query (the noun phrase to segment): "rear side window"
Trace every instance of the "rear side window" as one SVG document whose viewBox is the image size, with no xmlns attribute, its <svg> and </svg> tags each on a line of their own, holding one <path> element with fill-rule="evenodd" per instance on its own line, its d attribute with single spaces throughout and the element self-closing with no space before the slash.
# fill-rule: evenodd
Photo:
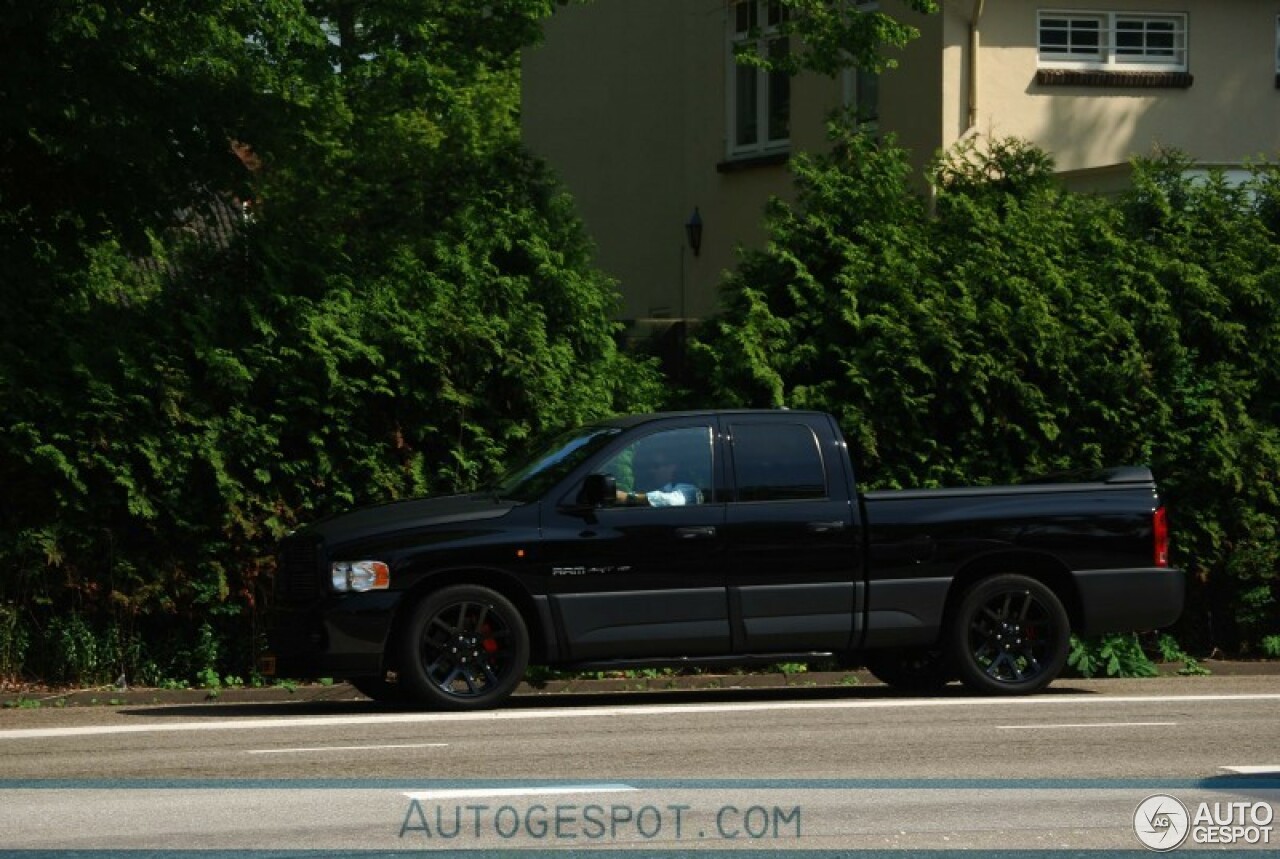
<svg viewBox="0 0 1280 859">
<path fill-rule="evenodd" d="M 808 426 L 801 424 L 752 424 L 731 425 L 734 470 L 738 501 L 764 501 L 822 499 L 828 495 L 822 457 L 815 434 Z"/>
</svg>

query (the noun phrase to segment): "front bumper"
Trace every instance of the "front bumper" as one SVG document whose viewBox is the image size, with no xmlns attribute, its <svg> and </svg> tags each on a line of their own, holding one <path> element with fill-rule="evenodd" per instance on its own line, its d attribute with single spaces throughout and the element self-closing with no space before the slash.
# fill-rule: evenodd
<svg viewBox="0 0 1280 859">
<path fill-rule="evenodd" d="M 395 609 L 402 595 L 396 592 L 370 592 L 330 596 L 305 606 L 277 606 L 270 615 L 267 631 L 268 651 L 259 660 L 259 670 L 266 675 L 299 679 L 328 677 L 336 679 L 369 676 L 380 676 L 386 671 L 385 654 Z"/>
</svg>

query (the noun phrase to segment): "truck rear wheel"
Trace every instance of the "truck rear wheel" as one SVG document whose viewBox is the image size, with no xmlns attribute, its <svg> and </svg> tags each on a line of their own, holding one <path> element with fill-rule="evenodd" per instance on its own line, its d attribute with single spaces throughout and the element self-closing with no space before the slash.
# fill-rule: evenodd
<svg viewBox="0 0 1280 859">
<path fill-rule="evenodd" d="M 950 631 L 951 647 L 960 679 L 973 690 L 987 694 L 1013 695 L 1034 693 L 1044 688 L 1059 674 L 1068 656 L 1070 629 L 1069 619 L 1061 602 L 1053 591 L 1041 582 L 1023 575 L 1005 574 L 981 580 L 963 596 L 954 615 Z"/>
<path fill-rule="evenodd" d="M 490 588 L 458 584 L 427 595 L 413 607 L 399 642 L 399 683 L 415 703 L 438 710 L 473 710 L 495 707 L 510 695 L 522 679 L 529 657 L 529 639 L 526 623 L 511 601 Z"/>
</svg>

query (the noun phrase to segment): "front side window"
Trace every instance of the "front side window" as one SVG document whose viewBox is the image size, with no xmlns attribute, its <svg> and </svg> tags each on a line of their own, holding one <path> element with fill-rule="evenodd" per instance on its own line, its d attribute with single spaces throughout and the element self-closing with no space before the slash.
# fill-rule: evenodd
<svg viewBox="0 0 1280 859">
<path fill-rule="evenodd" d="M 785 19 L 787 9 L 777 0 L 739 0 L 732 5 L 729 18 L 730 108 L 729 148 L 731 156 L 749 156 L 787 149 L 789 142 L 790 103 L 790 76 L 780 71 L 768 71 L 738 62 L 737 57 L 744 53 L 755 54 L 776 62 L 788 58 L 790 47 L 788 37 L 778 31 Z"/>
<path fill-rule="evenodd" d="M 825 499 L 828 495 L 823 460 L 817 439 L 812 429 L 803 424 L 769 424 L 742 424 L 730 426 L 737 502 Z"/>
<path fill-rule="evenodd" d="M 1186 71 L 1188 67 L 1187 15 L 1183 14 L 1166 14 L 1119 12 L 1092 13 L 1040 10 L 1038 18 L 1038 57 L 1041 68 L 1072 68 L 1129 71 L 1134 70 Z"/>
<path fill-rule="evenodd" d="M 597 471 L 614 477 L 621 496 L 619 500 L 630 506 L 670 507 L 709 503 L 713 500 L 713 463 L 712 432 L 709 425 L 660 431 L 644 437 L 628 445 L 608 459 Z"/>
</svg>

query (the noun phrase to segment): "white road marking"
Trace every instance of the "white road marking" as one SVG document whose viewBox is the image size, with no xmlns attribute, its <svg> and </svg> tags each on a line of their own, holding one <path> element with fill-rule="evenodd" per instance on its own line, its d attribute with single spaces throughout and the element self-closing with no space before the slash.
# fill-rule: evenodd
<svg viewBox="0 0 1280 859">
<path fill-rule="evenodd" d="M 1166 703 L 1280 701 L 1280 694 L 1230 694 L 1224 695 L 1102 696 L 1055 695 L 1036 698 L 966 698 L 843 700 L 649 705 L 598 708 L 584 707 L 540 709 L 517 709 L 456 713 L 410 713 L 246 719 L 227 718 L 182 722 L 159 721 L 136 724 L 0 730 L 0 740 L 43 739 L 168 732 L 243 731 L 257 729 L 461 722 L 492 722 L 561 719 L 614 718 L 709 714 L 728 714 L 773 711 L 901 709 L 999 707 L 1032 708 L 1067 706 L 1109 705 L 1123 703 Z"/>
<path fill-rule="evenodd" d="M 322 752 L 379 750 L 396 749 L 431 748 L 447 747 L 448 743 L 420 743 L 418 744 L 406 744 L 347 746 L 304 747 L 294 748 L 245 750 L 247 754 L 255 754 L 260 755 Z"/>
<path fill-rule="evenodd" d="M 1178 724 L 1177 722 L 1079 722 L 1074 724 L 1054 725 L 996 725 L 997 730 L 1006 731 L 1043 731 L 1052 728 L 1153 728 L 1166 727 Z"/>
<path fill-rule="evenodd" d="M 512 797 L 550 795 L 632 792 L 640 789 L 626 784 L 596 784 L 598 785 L 538 786 L 499 788 L 445 789 L 403 793 L 408 798 L 423 801 L 448 799 Z"/>
<path fill-rule="evenodd" d="M 1230 772 L 1243 775 L 1270 774 L 1280 775 L 1280 764 L 1273 765 L 1254 765 L 1232 766 L 1221 766 L 1220 769 Z"/>
</svg>

